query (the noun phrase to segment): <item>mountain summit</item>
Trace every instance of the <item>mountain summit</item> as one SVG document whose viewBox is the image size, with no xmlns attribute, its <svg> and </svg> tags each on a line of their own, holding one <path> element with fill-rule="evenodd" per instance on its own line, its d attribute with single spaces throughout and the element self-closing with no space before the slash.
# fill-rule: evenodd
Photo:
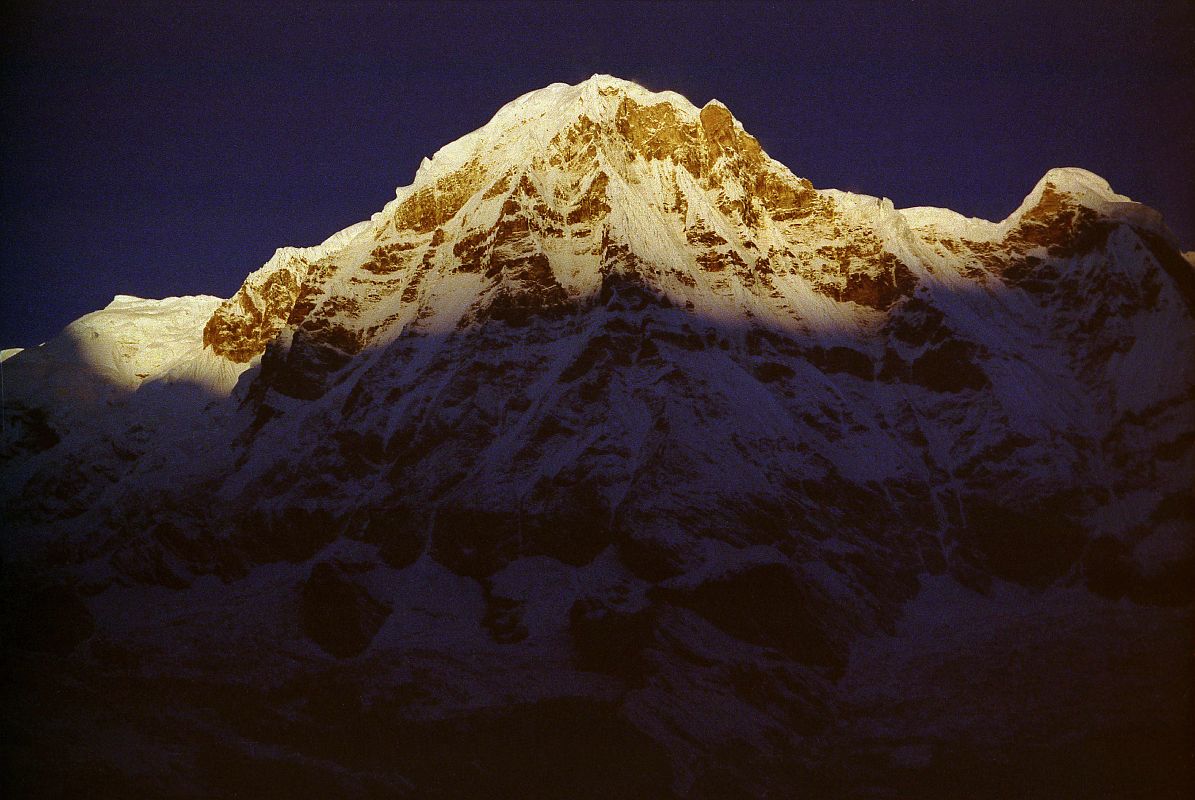
<svg viewBox="0 0 1195 800">
<path fill-rule="evenodd" d="M 14 642 L 24 785 L 64 791 L 102 773 L 117 795 L 268 794 L 282 784 L 333 796 L 771 796 L 804 786 L 813 797 L 975 794 L 1001 786 L 1050 792 L 1116 795 L 1129 785 L 1182 795 L 1190 672 L 1183 670 L 1192 598 L 1195 464 L 1195 272 L 1158 215 L 1082 169 L 1051 169 L 1010 217 L 998 223 L 813 186 L 768 156 L 727 108 L 600 75 L 575 86 L 555 84 L 507 103 L 487 125 L 439 150 L 380 212 L 310 248 L 282 248 L 230 298 L 117 299 L 37 349 L 5 354 L 3 501 L 12 527 L 3 544 L 7 640 Z"/>
</svg>

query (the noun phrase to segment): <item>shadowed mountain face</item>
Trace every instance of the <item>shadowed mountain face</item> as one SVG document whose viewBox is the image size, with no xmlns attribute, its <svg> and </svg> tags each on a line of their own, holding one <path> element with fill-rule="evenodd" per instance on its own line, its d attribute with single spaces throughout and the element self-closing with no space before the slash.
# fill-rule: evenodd
<svg viewBox="0 0 1195 800">
<path fill-rule="evenodd" d="M 312 248 L 283 248 L 230 298 L 118 299 L 43 346 L 4 360 L 4 564 L 8 774 L 21 795 L 190 796 L 632 797 L 1183 796 L 1191 788 L 1190 639 L 1195 469 L 1195 272 L 1157 216 L 1080 169 L 1055 170 L 1000 224 L 813 187 L 770 159 L 727 110 L 598 75 L 578 86 L 554 85 L 507 104 L 488 125 L 439 151 L 380 213 Z"/>
</svg>

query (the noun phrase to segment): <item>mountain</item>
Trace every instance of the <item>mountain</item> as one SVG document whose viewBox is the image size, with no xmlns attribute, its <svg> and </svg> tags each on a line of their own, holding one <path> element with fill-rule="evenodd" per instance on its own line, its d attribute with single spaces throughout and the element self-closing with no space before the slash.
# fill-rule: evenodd
<svg viewBox="0 0 1195 800">
<path fill-rule="evenodd" d="M 998 223 L 813 186 L 767 155 L 727 108 L 597 75 L 576 86 L 556 84 L 509 102 L 487 125 L 438 151 L 380 212 L 310 248 L 282 248 L 230 298 L 117 299 L 37 349 L 4 353 L 3 546 L 10 780 L 21 795 L 543 797 L 1185 796 L 1193 781 L 1190 632 L 1195 555 L 1195 268 L 1158 216 L 1080 168 L 1050 170 L 1009 217 Z"/>
</svg>

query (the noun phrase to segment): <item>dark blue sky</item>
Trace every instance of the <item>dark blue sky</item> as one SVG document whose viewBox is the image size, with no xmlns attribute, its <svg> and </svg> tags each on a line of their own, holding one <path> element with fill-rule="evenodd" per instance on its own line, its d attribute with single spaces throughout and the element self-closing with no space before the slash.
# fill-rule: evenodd
<svg viewBox="0 0 1195 800">
<path fill-rule="evenodd" d="M 1 345 L 32 345 L 119 293 L 147 296 L 204 293 L 227 296 L 280 245 L 309 245 L 379 209 L 436 148 L 485 123 L 501 104 L 531 89 L 605 72 L 684 94 L 699 106 L 714 96 L 724 101 L 771 154 L 816 184 L 890 197 L 898 206 L 939 205 L 995 220 L 1007 215 L 1051 166 L 1081 166 L 1102 174 L 1116 190 L 1160 209 L 1187 249 L 1195 245 L 1195 15 L 1188 2 L 977 3 L 873 2 L 742 3 L 502 3 L 242 2 L 42 3 L 1 19 L 0 114 Z"/>
</svg>

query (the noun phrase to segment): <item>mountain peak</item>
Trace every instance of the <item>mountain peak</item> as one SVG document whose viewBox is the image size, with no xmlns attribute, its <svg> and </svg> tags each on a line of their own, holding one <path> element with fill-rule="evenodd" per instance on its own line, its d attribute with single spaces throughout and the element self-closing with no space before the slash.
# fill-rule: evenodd
<svg viewBox="0 0 1195 800">
<path fill-rule="evenodd" d="M 1132 203 L 1130 198 L 1116 193 L 1104 178 L 1085 169 L 1074 167 L 1060 167 L 1049 169 L 1032 190 L 1012 217 L 1040 208 L 1044 202 L 1047 206 L 1057 205 L 1063 197 L 1067 205 L 1087 208 L 1096 212 L 1112 212 L 1118 206 Z"/>
<path fill-rule="evenodd" d="M 1028 230 L 1033 240 L 1046 233 L 1056 247 L 1064 240 L 1084 240 L 1083 231 L 1089 233 L 1099 228 L 1124 223 L 1162 238 L 1177 247 L 1176 242 L 1157 211 L 1114 191 L 1107 180 L 1092 172 L 1078 167 L 1061 167 L 1048 170 L 1018 207 L 997 229 L 1001 234 L 1016 237 Z"/>
<path fill-rule="evenodd" d="M 556 83 L 524 94 L 502 106 L 486 124 L 477 130 L 443 147 L 421 165 L 412 187 L 432 182 L 457 170 L 472 158 L 520 160 L 549 145 L 553 136 L 586 119 L 609 132 L 616 130 L 620 115 L 625 117 L 627 108 L 656 108 L 676 124 L 697 125 L 699 110 L 686 97 L 671 91 L 653 92 L 636 83 L 605 74 L 598 74 L 577 84 Z M 400 187 L 398 193 L 400 198 L 408 187 Z"/>
<path fill-rule="evenodd" d="M 602 115 L 616 110 L 621 100 L 626 99 L 645 105 L 667 103 L 686 116 L 695 117 L 698 110 L 696 106 L 680 94 L 670 91 L 654 92 L 637 83 L 605 74 L 597 74 L 577 84 L 555 83 L 526 93 L 504 105 L 483 129 L 537 121 L 546 124 L 565 122 L 581 113 Z"/>
<path fill-rule="evenodd" d="M 311 249 L 284 248 L 211 318 L 203 339 L 217 354 L 248 364 L 273 341 L 287 349 L 295 333 L 325 379 L 362 348 L 382 346 L 402 333 L 445 331 L 579 308 L 600 295 L 614 278 L 635 282 L 668 302 L 714 318 L 767 320 L 775 327 L 878 324 L 878 317 L 936 275 L 1004 275 L 1024 256 L 1042 251 L 1059 258 L 1103 247 L 1110 227 L 1123 222 L 1146 229 L 1161 229 L 1156 214 L 1114 193 L 1104 180 L 1082 169 L 1051 169 L 1016 213 L 997 225 L 934 210 L 895 211 L 888 202 L 814 187 L 768 156 L 722 102 L 711 99 L 700 109 L 675 92 L 652 92 L 633 82 L 600 73 L 574 86 L 557 82 L 505 104 L 486 125 L 439 150 L 379 214 Z"/>
<path fill-rule="evenodd" d="M 766 155 L 726 109 L 598 76 L 524 95 L 482 128 L 439 151 L 383 211 L 311 248 L 282 248 L 230 298 L 116 299 L 42 347 L 3 352 L 0 497 L 7 527 L 0 540 L 1 630 L 30 689 L 17 716 L 42 721 L 30 735 L 48 787 L 101 784 L 116 795 L 227 795 L 236 788 L 311 786 L 325 795 L 518 796 L 787 796 L 794 781 L 855 797 L 932 784 L 959 763 L 981 772 L 1037 719 L 1051 722 L 1013 761 L 1080 767 L 1075 743 L 1093 742 L 1090 765 L 1104 765 L 1111 729 L 1169 742 L 1184 723 L 1181 704 L 1140 688 L 1167 685 L 1189 648 L 1195 431 L 1195 275 L 1182 255 L 1132 221 L 1136 209 L 1089 172 L 1052 170 L 1019 216 L 998 224 L 895 208 L 877 198 L 814 188 Z M 1026 697 L 1022 714 L 990 714 L 995 684 Z M 383 741 L 337 763 L 343 739 Z M 896 669 L 909 704 L 880 691 Z M 118 736 L 137 748 L 76 748 Z M 1079 675 L 1080 694 L 1045 691 Z M 1071 727 L 1053 723 L 1100 697 Z M 892 779 L 883 791 L 841 781 Z M 55 695 L 45 676 L 73 682 Z M 638 769 L 650 782 L 618 782 Z"/>
</svg>

